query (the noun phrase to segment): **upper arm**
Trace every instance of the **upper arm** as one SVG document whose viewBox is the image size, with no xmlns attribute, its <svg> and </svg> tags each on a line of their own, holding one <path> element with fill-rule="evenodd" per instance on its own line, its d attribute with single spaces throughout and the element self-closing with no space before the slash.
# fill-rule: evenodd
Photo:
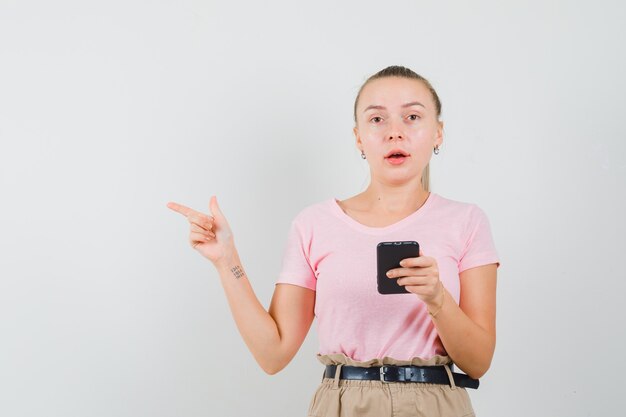
<svg viewBox="0 0 626 417">
<path fill-rule="evenodd" d="M 270 304 L 269 313 L 276 323 L 280 337 L 281 363 L 281 369 L 288 364 L 295 355 L 301 346 L 309 330 L 314 318 L 314 311 L 316 291 L 296 285 L 280 283 L 275 285 L 275 290 Z"/>
<path fill-rule="evenodd" d="M 492 263 L 486 265 L 470 268 L 463 271 L 459 274 L 461 288 L 459 306 L 468 317 L 492 336 L 492 343 L 495 345 L 496 321 L 495 323 L 496 307 L 496 287 L 497 267 L 496 263 Z"/>
</svg>

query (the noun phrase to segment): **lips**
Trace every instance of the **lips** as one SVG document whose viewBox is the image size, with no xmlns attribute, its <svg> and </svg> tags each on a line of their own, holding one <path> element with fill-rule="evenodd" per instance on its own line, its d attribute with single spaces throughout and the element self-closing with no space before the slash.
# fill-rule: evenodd
<svg viewBox="0 0 626 417">
<path fill-rule="evenodd" d="M 405 157 L 410 156 L 408 153 L 401 149 L 393 149 L 387 153 L 385 157 L 385 158 L 396 157 Z"/>
</svg>

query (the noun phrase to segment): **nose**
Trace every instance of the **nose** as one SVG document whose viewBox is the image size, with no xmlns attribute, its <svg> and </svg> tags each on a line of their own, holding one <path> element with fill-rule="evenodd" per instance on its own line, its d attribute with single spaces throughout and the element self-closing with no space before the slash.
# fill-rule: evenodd
<svg viewBox="0 0 626 417">
<path fill-rule="evenodd" d="M 397 139 L 403 139 L 403 135 L 401 127 L 401 123 L 396 121 L 392 121 L 390 124 L 390 128 L 387 134 L 387 138 L 390 140 Z"/>
</svg>

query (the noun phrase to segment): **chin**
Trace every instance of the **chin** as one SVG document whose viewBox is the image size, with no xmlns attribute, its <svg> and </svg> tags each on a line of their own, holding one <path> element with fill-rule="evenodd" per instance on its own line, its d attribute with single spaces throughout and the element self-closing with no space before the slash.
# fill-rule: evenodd
<svg viewBox="0 0 626 417">
<path fill-rule="evenodd" d="M 389 175 L 383 176 L 383 178 L 386 182 L 394 184 L 401 184 L 408 183 L 414 181 L 419 181 L 420 177 L 416 174 L 418 173 L 412 173 L 414 174 L 409 174 Z"/>
</svg>

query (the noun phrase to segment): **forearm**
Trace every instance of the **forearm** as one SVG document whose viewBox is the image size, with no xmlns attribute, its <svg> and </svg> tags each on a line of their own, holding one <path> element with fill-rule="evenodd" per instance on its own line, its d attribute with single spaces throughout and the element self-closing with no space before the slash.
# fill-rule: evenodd
<svg viewBox="0 0 626 417">
<path fill-rule="evenodd" d="M 454 300 L 449 292 L 444 289 L 444 300 L 441 310 L 432 319 L 441 340 L 449 356 L 459 368 L 473 378 L 479 378 L 489 369 L 495 348 L 495 338 L 468 317 Z M 434 313 L 439 308 L 440 298 L 428 306 L 428 310 Z"/>
<path fill-rule="evenodd" d="M 276 322 L 258 300 L 246 275 L 236 250 L 232 256 L 216 265 L 232 314 L 239 331 L 252 354 L 264 371 L 271 374 L 279 367 L 280 357 L 280 336 Z"/>
</svg>

